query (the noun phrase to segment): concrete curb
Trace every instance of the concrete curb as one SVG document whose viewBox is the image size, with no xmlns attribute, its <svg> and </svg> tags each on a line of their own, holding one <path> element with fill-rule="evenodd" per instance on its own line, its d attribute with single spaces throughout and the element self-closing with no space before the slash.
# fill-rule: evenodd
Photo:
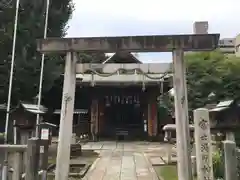
<svg viewBox="0 0 240 180">
<path fill-rule="evenodd" d="M 159 178 L 157 174 L 152 165 L 152 164 L 144 152 L 142 152 L 145 159 L 147 163 L 152 176 L 152 179 L 155 180 L 163 180 Z"/>
<path fill-rule="evenodd" d="M 101 158 L 99 158 L 101 157 L 97 158 L 94 162 L 89 168 L 87 172 L 88 173 L 86 173 L 84 178 L 88 176 L 88 174 L 91 174 L 92 172 L 96 167 L 98 162 Z"/>
</svg>

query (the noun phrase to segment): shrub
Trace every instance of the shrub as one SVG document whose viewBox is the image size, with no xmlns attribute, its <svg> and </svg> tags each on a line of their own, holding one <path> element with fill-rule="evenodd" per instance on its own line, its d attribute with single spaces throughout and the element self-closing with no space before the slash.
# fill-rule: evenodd
<svg viewBox="0 0 240 180">
<path fill-rule="evenodd" d="M 213 170 L 214 176 L 217 180 L 218 179 L 224 178 L 224 161 L 223 152 L 219 147 L 213 154 Z"/>
</svg>

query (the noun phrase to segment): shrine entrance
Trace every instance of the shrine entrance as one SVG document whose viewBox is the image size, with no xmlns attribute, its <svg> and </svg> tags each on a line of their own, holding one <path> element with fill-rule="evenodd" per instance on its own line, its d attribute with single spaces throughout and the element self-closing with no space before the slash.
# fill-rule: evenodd
<svg viewBox="0 0 240 180">
<path fill-rule="evenodd" d="M 88 65 L 83 63 L 81 68 L 85 78 L 80 83 L 83 89 L 87 89 L 84 97 L 88 96 L 91 102 L 91 109 L 90 107 L 91 119 L 90 119 L 92 126 L 90 134 L 95 134 L 97 139 L 102 140 L 107 140 L 124 139 L 135 140 L 160 139 L 159 132 L 162 130 L 158 129 L 157 110 L 157 100 L 160 94 L 169 90 L 169 87 L 171 87 L 168 74 L 162 74 L 170 68 L 169 64 L 161 64 L 161 69 L 154 70 L 156 64 L 143 64 L 129 52 L 117 52 L 106 60 L 99 66 L 91 65 L 99 75 L 90 74 Z M 137 74 L 138 71 L 144 73 L 141 75 Z M 116 70 L 117 74 L 114 74 Z M 161 78 L 156 78 L 158 76 Z"/>
<path fill-rule="evenodd" d="M 139 139 L 144 136 L 143 117 L 143 105 L 142 105 L 140 100 L 139 95 L 129 95 L 127 96 L 123 95 L 121 96 L 111 96 L 107 97 L 105 108 L 105 125 L 103 130 L 104 132 L 104 136 L 107 138 L 114 138 L 118 139 L 131 140 Z"/>
</svg>

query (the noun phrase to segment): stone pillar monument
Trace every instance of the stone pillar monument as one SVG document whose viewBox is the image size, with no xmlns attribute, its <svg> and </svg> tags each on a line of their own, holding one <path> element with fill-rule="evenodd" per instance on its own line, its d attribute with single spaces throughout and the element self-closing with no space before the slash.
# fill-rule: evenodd
<svg viewBox="0 0 240 180">
<path fill-rule="evenodd" d="M 213 180 L 213 173 L 212 156 L 211 137 L 210 131 L 209 114 L 208 109 L 202 108 L 194 110 L 194 118 L 195 134 L 196 150 L 197 170 L 198 180 Z"/>
</svg>

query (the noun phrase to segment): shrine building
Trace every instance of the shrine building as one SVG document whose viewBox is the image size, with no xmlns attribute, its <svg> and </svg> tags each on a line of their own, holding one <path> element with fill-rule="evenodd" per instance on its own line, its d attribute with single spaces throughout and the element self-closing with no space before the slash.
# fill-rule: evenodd
<svg viewBox="0 0 240 180">
<path fill-rule="evenodd" d="M 82 133 L 91 133 L 92 130 L 100 139 L 107 138 L 115 138 L 117 133 L 124 132 L 128 139 L 142 139 L 153 138 L 159 135 L 162 131 L 161 127 L 169 122 L 165 120 L 159 120 L 157 111 L 157 107 L 159 99 L 163 93 L 168 91 L 171 87 L 172 74 L 168 72 L 171 68 L 171 63 L 145 64 L 141 63 L 135 56 L 130 53 L 124 52 L 116 53 L 100 64 L 77 64 L 75 104 L 73 131 L 78 135 Z"/>
<path fill-rule="evenodd" d="M 78 136 L 85 134 L 91 135 L 93 133 L 97 136 L 99 140 L 112 140 L 116 139 L 118 134 L 124 133 L 124 139 L 135 140 L 145 140 L 154 139 L 165 135 L 162 129 L 163 126 L 170 123 L 174 123 L 171 116 L 159 117 L 158 108 L 158 104 L 162 96 L 172 88 L 172 82 L 171 63 L 158 63 L 144 64 L 135 57 L 132 53 L 124 52 L 119 52 L 114 54 L 106 60 L 97 64 L 76 63 L 76 83 L 75 100 L 73 120 L 73 132 Z M 54 111 L 52 118 L 47 118 L 46 121 L 56 124 L 60 124 L 61 100 L 62 92 L 58 92 L 57 99 L 52 100 L 58 105 Z"/>
</svg>

